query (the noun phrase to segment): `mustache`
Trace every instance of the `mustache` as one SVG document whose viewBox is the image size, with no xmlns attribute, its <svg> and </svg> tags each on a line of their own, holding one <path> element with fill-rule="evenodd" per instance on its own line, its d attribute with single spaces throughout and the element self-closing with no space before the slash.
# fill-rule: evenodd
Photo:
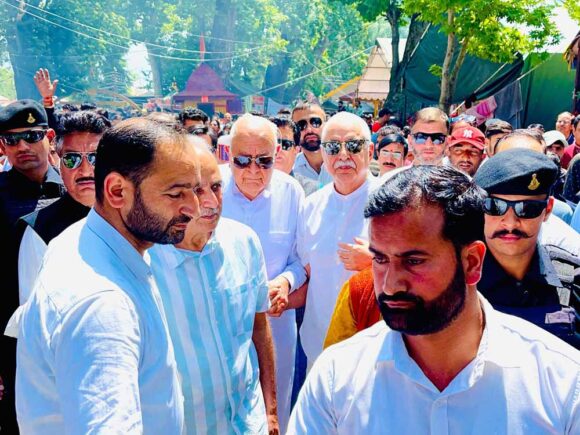
<svg viewBox="0 0 580 435">
<path fill-rule="evenodd" d="M 203 208 L 200 213 L 200 217 L 205 217 L 214 215 L 219 213 L 219 208 Z"/>
<path fill-rule="evenodd" d="M 384 161 L 383 166 L 387 166 L 396 167 L 396 165 L 394 163 L 390 162 L 385 162 Z"/>
<path fill-rule="evenodd" d="M 94 177 L 82 177 L 75 180 L 75 183 L 78 183 L 88 181 L 94 182 Z"/>
<path fill-rule="evenodd" d="M 181 215 L 181 216 L 173 218 L 168 224 L 167 226 L 168 228 L 174 225 L 184 223 L 189 223 L 191 220 L 191 218 L 187 216 L 183 215 Z"/>
<path fill-rule="evenodd" d="M 501 237 L 508 235 L 514 235 L 523 238 L 529 239 L 528 238 L 532 237 L 526 233 L 522 231 L 517 229 L 514 229 L 510 231 L 508 230 L 502 230 L 492 233 L 494 234 L 490 237 L 493 239 Z"/>
<path fill-rule="evenodd" d="M 348 161 L 337 161 L 333 166 L 335 169 L 341 167 L 349 167 L 355 169 L 356 169 L 354 162 L 350 160 L 346 160 Z"/>
</svg>

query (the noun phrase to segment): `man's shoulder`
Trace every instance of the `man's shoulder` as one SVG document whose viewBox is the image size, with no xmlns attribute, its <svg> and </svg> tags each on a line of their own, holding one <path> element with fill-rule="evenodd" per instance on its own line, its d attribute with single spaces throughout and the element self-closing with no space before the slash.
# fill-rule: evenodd
<svg viewBox="0 0 580 435">
<path fill-rule="evenodd" d="M 272 183 L 274 183 L 278 185 L 294 191 L 299 192 L 303 190 L 299 182 L 293 177 L 283 172 L 278 170 L 274 170 L 272 179 Z"/>
<path fill-rule="evenodd" d="M 562 220 L 555 215 L 551 215 L 542 225 L 539 240 L 540 244 L 546 246 L 553 246 L 558 247 L 565 251 L 569 252 L 570 254 L 580 258 L 580 234 Z"/>
<path fill-rule="evenodd" d="M 216 228 L 216 235 L 218 242 L 223 243 L 227 241 L 247 242 L 249 239 L 258 240 L 258 237 L 256 233 L 252 228 L 245 224 L 230 218 L 221 217 Z"/>
<path fill-rule="evenodd" d="M 305 209 L 312 208 L 319 206 L 324 208 L 326 204 L 332 195 L 334 190 L 334 183 L 330 183 L 325 185 L 318 190 L 307 197 L 305 201 Z"/>
</svg>

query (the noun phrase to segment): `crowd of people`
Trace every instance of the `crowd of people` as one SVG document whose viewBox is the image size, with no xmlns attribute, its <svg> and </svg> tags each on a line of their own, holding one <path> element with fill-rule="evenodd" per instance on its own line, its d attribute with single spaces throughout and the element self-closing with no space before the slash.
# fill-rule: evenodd
<svg viewBox="0 0 580 435">
<path fill-rule="evenodd" d="M 316 102 L 302 101 L 272 117 L 249 113 L 221 120 L 190 106 L 176 114 L 161 112 L 113 121 L 97 106 L 54 108 L 55 84 L 44 69 L 34 77 L 43 102 L 22 99 L 0 109 L 0 234 L 4 247 L 0 405 L 0 434 L 168 433 L 248 434 L 511 433 L 580 433 L 580 167 L 580 116 L 562 112 L 549 132 L 541 124 L 518 130 L 504 120 L 490 119 L 481 125 L 471 116 L 450 117 L 434 106 L 419 110 L 406 125 L 385 108 L 375 117 L 342 111 L 330 116 Z"/>
</svg>

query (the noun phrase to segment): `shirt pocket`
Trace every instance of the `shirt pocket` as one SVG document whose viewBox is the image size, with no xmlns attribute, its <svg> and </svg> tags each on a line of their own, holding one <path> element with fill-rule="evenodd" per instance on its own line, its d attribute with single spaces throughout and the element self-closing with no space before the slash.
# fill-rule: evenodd
<svg viewBox="0 0 580 435">
<path fill-rule="evenodd" d="M 217 317 L 224 320 L 226 326 L 230 331 L 231 336 L 238 336 L 246 334 L 252 335 L 255 312 L 254 308 L 256 303 L 255 299 L 255 291 L 252 283 L 246 283 L 241 285 L 224 289 L 214 294 L 214 297 L 222 315 Z"/>
</svg>

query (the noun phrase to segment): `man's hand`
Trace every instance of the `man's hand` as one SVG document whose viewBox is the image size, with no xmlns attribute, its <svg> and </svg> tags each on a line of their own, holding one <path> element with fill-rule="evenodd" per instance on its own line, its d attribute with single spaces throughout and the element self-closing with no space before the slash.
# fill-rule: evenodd
<svg viewBox="0 0 580 435">
<path fill-rule="evenodd" d="M 343 243 L 339 243 L 339 248 L 337 252 L 340 260 L 341 260 L 346 270 L 353 271 L 360 271 L 372 265 L 372 255 L 369 249 L 369 243 L 362 239 L 354 237 L 354 244 Z"/>
<path fill-rule="evenodd" d="M 39 92 L 42 97 L 47 100 L 53 98 L 58 84 L 58 79 L 51 82 L 49 70 L 40 68 L 34 76 L 34 81 Z"/>
<path fill-rule="evenodd" d="M 268 434 L 271 435 L 279 435 L 280 433 L 278 418 L 276 414 L 271 415 L 271 414 L 267 416 L 268 428 Z"/>
<path fill-rule="evenodd" d="M 280 317 L 283 312 L 288 306 L 288 296 L 290 288 L 290 285 L 287 279 L 279 275 L 278 277 L 268 282 L 269 289 L 270 307 L 268 314 L 273 317 Z"/>
</svg>

